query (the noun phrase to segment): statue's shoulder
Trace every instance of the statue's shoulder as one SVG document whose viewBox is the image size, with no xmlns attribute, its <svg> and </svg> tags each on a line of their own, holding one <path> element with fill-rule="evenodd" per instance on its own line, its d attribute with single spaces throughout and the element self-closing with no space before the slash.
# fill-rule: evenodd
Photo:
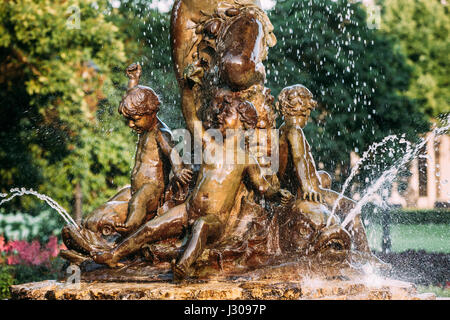
<svg viewBox="0 0 450 320">
<path fill-rule="evenodd" d="M 168 138 L 171 141 L 173 141 L 173 135 L 172 131 L 163 121 L 158 118 L 158 129 L 164 137 Z"/>
</svg>

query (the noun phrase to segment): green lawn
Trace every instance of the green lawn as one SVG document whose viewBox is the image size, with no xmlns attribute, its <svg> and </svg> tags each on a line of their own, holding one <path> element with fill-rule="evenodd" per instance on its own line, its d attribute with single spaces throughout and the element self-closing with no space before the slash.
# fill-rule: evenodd
<svg viewBox="0 0 450 320">
<path fill-rule="evenodd" d="M 398 224 L 391 226 L 391 235 L 392 251 L 397 252 L 405 251 L 409 249 L 418 250 L 423 250 L 430 252 L 450 253 L 450 224 L 430 224 L 414 225 Z M 382 229 L 380 225 L 375 225 L 366 227 L 369 243 L 372 249 L 377 251 L 381 251 Z"/>
<path fill-rule="evenodd" d="M 435 286 L 417 286 L 417 291 L 420 293 L 433 293 L 438 297 L 445 298 L 449 298 L 450 296 L 450 289 L 446 289 Z"/>
</svg>

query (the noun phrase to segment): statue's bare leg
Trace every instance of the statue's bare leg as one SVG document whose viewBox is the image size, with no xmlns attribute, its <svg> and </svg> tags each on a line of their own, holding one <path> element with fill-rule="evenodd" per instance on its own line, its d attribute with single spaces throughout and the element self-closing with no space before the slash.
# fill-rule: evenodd
<svg viewBox="0 0 450 320">
<path fill-rule="evenodd" d="M 189 240 L 188 244 L 177 264 L 172 261 L 172 269 L 174 276 L 174 280 L 181 280 L 185 278 L 191 265 L 201 256 L 207 244 L 216 240 L 220 237 L 223 228 L 221 223 L 217 216 L 213 215 L 208 215 L 198 219 L 194 224 L 192 230 L 192 234 Z"/>
<path fill-rule="evenodd" d="M 121 224 L 116 224 L 116 229 L 118 232 L 126 235 L 134 231 L 142 225 L 146 217 L 148 212 L 156 211 L 158 207 L 159 201 L 162 195 L 163 191 L 163 186 L 158 183 L 146 183 L 138 190 L 134 193 L 129 202 L 127 219 L 125 223 Z"/>
<path fill-rule="evenodd" d="M 106 264 L 111 267 L 116 267 L 123 258 L 141 249 L 144 244 L 153 242 L 181 235 L 183 229 L 187 224 L 187 216 L 186 205 L 182 204 L 169 210 L 168 212 L 161 216 L 154 218 L 142 226 L 135 232 L 124 240 L 116 247 L 110 251 L 96 252 L 92 254 L 94 261 L 102 264 Z"/>
</svg>

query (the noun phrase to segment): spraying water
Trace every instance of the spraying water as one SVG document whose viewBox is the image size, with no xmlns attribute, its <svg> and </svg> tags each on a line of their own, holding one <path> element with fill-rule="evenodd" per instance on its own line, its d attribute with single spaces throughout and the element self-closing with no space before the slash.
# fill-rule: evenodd
<svg viewBox="0 0 450 320">
<path fill-rule="evenodd" d="M 440 128 L 435 128 L 433 131 L 434 134 L 429 136 L 428 138 L 424 139 L 413 148 L 409 144 L 405 155 L 401 159 L 388 170 L 386 171 L 371 185 L 369 187 L 362 198 L 358 202 L 356 206 L 351 210 L 345 219 L 342 223 L 342 227 L 346 228 L 345 227 L 360 213 L 363 206 L 372 200 L 373 197 L 376 193 L 383 185 L 390 184 L 395 179 L 397 174 L 399 170 L 412 160 L 417 157 L 420 151 L 431 139 L 435 139 L 436 137 L 445 133 L 450 129 L 450 117 L 446 119 L 446 125 Z"/>
<path fill-rule="evenodd" d="M 10 195 L 6 194 L 0 193 L 0 198 L 5 198 L 0 201 L 0 206 L 5 203 L 12 200 L 13 198 L 18 197 L 25 195 L 32 195 L 46 202 L 49 206 L 57 211 L 60 216 L 64 219 L 67 224 L 71 225 L 76 228 L 80 228 L 78 225 L 68 213 L 65 209 L 61 207 L 58 203 L 51 198 L 45 195 L 39 193 L 33 190 L 32 189 L 28 190 L 24 188 L 14 188 L 10 190 Z"/>
<path fill-rule="evenodd" d="M 380 147 L 383 146 L 390 141 L 395 142 L 393 141 L 398 140 L 397 135 L 391 135 L 386 137 L 380 142 L 372 144 L 369 149 L 364 152 L 362 156 L 352 169 L 350 174 L 344 183 L 341 191 L 338 197 L 333 206 L 331 214 L 327 221 L 327 226 L 331 226 L 330 225 L 340 201 L 344 196 L 345 192 L 350 184 L 352 180 L 356 175 L 362 163 L 374 152 Z M 402 137 L 399 141 L 400 144 L 406 144 L 407 151 L 410 147 L 411 143 Z"/>
</svg>

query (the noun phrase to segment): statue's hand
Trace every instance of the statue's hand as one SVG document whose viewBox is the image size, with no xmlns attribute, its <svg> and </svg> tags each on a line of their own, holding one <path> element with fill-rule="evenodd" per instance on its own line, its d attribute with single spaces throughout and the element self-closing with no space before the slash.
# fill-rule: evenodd
<svg viewBox="0 0 450 320">
<path fill-rule="evenodd" d="M 127 67 L 126 72 L 127 75 L 129 79 L 138 80 L 139 80 L 142 73 L 142 68 L 139 64 L 135 63 L 134 63 Z"/>
<path fill-rule="evenodd" d="M 119 268 L 124 266 L 124 264 L 123 263 L 119 263 L 111 252 L 105 251 L 92 251 L 90 254 L 92 258 L 96 263 L 100 264 L 104 264 L 110 267 L 111 268 Z"/>
<path fill-rule="evenodd" d="M 303 195 L 303 200 L 308 200 L 314 202 L 322 203 L 323 201 L 323 199 L 321 193 L 313 191 L 309 191 L 311 192 L 304 192 Z"/>
<path fill-rule="evenodd" d="M 178 170 L 174 172 L 175 178 L 184 185 L 188 184 L 192 179 L 193 172 L 189 169 L 183 168 L 185 169 Z"/>
<path fill-rule="evenodd" d="M 294 198 L 293 194 L 287 190 L 283 189 L 280 189 L 281 199 L 281 204 L 286 207 L 290 205 L 292 202 Z"/>
</svg>

